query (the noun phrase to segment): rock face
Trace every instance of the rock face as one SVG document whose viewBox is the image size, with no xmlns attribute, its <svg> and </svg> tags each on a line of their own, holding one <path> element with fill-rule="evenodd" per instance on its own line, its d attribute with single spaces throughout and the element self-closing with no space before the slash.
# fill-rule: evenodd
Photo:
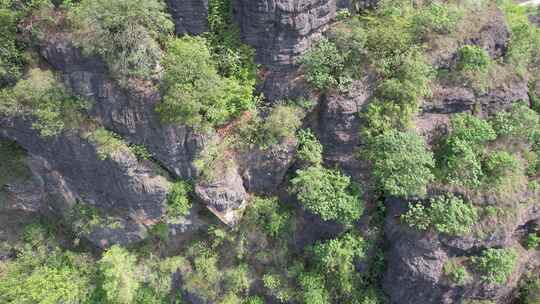
<svg viewBox="0 0 540 304">
<path fill-rule="evenodd" d="M 175 23 L 177 34 L 185 34 L 198 35 L 208 30 L 208 0 L 168 0 L 167 2 L 170 13 Z"/>
<path fill-rule="evenodd" d="M 233 0 L 235 19 L 239 25 L 242 40 L 256 49 L 256 61 L 265 66 L 261 90 L 269 100 L 274 100 L 291 95 L 298 95 L 302 90 L 297 89 L 301 84 L 296 81 L 297 73 L 296 61 L 321 35 L 322 31 L 331 23 L 335 16 L 337 7 L 336 0 Z"/>
<path fill-rule="evenodd" d="M 53 68 L 60 72 L 66 85 L 76 93 L 94 102 L 90 115 L 101 123 L 104 127 L 115 132 L 132 143 L 145 145 L 152 152 L 154 157 L 171 172 L 182 178 L 192 178 L 196 175 L 196 171 L 192 164 L 197 154 L 208 139 L 205 135 L 194 132 L 188 128 L 182 126 L 162 125 L 154 108 L 155 104 L 161 99 L 156 89 L 142 87 L 141 91 L 120 88 L 110 77 L 103 61 L 96 57 L 86 57 L 63 36 L 59 34 L 47 39 L 41 49 L 41 54 Z"/>
<path fill-rule="evenodd" d="M 509 221 L 504 224 L 490 224 L 498 227 L 489 234 L 477 236 L 472 235 L 461 237 L 450 237 L 432 232 L 421 232 L 411 229 L 399 222 L 399 215 L 406 211 L 407 203 L 399 200 L 391 199 L 385 202 L 389 212 L 385 226 L 385 234 L 390 246 L 387 256 L 387 270 L 384 277 L 383 286 L 390 298 L 392 304 L 409 304 L 424 303 L 443 304 L 460 303 L 465 299 L 488 300 L 494 300 L 498 303 L 508 303 L 504 301 L 514 290 L 521 276 L 527 267 L 538 262 L 538 257 L 522 249 L 519 243 L 523 233 L 520 228 L 527 223 L 540 217 L 540 208 L 534 204 L 517 211 L 516 221 Z M 484 248 L 516 248 L 519 255 L 518 262 L 507 284 L 497 285 L 483 283 L 474 269 L 470 269 L 473 280 L 463 285 L 454 284 L 445 276 L 443 270 L 444 264 L 450 260 L 457 260 L 479 255 Z"/>
<path fill-rule="evenodd" d="M 116 243 L 124 244 L 143 239 L 146 224 L 150 225 L 158 221 L 164 214 L 164 203 L 171 183 L 158 174 L 152 166 L 138 162 L 135 156 L 129 153 L 119 153 L 106 160 L 99 159 L 95 145 L 76 134 L 65 134 L 49 138 L 42 138 L 37 132 L 32 130 L 28 122 L 17 119 L 1 119 L 0 124 L 1 128 L 0 136 L 16 141 L 28 151 L 32 158 L 31 171 L 43 181 L 43 195 L 40 207 L 42 213 L 63 217 L 67 217 L 69 210 L 78 202 L 94 207 L 109 215 L 113 215 L 125 222 L 122 229 L 109 229 L 100 226 L 101 233 L 91 232 L 88 239 L 100 248 Z M 138 239 L 129 236 L 137 233 Z"/>
</svg>

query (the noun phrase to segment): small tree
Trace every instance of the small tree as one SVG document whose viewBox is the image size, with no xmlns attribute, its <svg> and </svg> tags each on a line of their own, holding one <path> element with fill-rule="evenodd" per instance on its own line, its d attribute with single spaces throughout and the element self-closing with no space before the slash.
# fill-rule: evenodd
<svg viewBox="0 0 540 304">
<path fill-rule="evenodd" d="M 116 245 L 106 251 L 99 262 L 99 269 L 103 277 L 102 287 L 105 293 L 107 300 L 112 303 L 126 304 L 133 303 L 134 297 L 135 297 L 140 284 L 140 278 L 137 272 L 136 257 L 131 254 L 125 249 Z"/>
<path fill-rule="evenodd" d="M 491 59 L 488 53 L 483 49 L 477 46 L 473 45 L 467 45 L 462 47 L 459 51 L 458 56 L 459 56 L 458 69 L 465 71 L 482 72 L 486 71 L 491 64 Z"/>
<path fill-rule="evenodd" d="M 508 279 L 514 270 L 517 260 L 517 254 L 515 250 L 511 248 L 498 249 L 494 248 L 489 248 L 482 252 L 481 256 L 472 258 L 474 263 L 481 274 L 482 280 L 488 283 L 501 285 L 506 283 Z"/>
<path fill-rule="evenodd" d="M 431 170 L 434 166 L 433 154 L 428 150 L 423 139 L 414 133 L 392 130 L 375 137 L 369 145 L 368 158 L 373 162 L 373 174 L 378 180 L 383 191 L 390 195 L 403 197 L 418 196 L 423 196 L 426 192 L 426 186 L 434 177 Z"/>
<path fill-rule="evenodd" d="M 339 79 L 344 68 L 344 59 L 334 43 L 325 38 L 323 38 L 312 47 L 302 58 L 299 62 L 304 66 L 305 70 L 306 78 L 309 84 L 318 90 L 324 91 L 336 87 L 339 83 Z"/>
<path fill-rule="evenodd" d="M 301 204 L 308 210 L 320 216 L 324 221 L 332 220 L 347 224 L 352 222 L 359 218 L 363 210 L 359 196 L 352 189 L 349 177 L 343 175 L 337 171 L 323 168 L 319 166 L 314 166 L 306 169 L 297 171 L 297 177 L 291 180 L 292 187 L 291 188 L 292 192 L 296 194 Z"/>
</svg>

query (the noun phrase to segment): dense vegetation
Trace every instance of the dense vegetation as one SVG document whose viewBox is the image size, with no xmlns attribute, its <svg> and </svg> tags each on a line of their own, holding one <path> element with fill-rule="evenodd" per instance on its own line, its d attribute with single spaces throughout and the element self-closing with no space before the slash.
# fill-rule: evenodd
<svg viewBox="0 0 540 304">
<path fill-rule="evenodd" d="M 105 211 L 79 200 L 52 223 L 37 221 L 27 226 L 19 241 L 0 244 L 0 249 L 9 248 L 7 257 L 0 260 L 0 303 L 185 303 L 191 301 L 221 304 L 260 304 L 269 302 L 315 304 L 345 303 L 360 304 L 387 304 L 380 287 L 385 266 L 385 225 L 446 245 L 456 239 L 482 243 L 532 205 L 540 190 L 540 102 L 533 86 L 540 77 L 540 30 L 528 21 L 525 9 L 506 1 L 479 4 L 472 1 L 382 1 L 374 10 L 343 12 L 318 41 L 297 61 L 307 83 L 323 100 L 330 95 L 354 93 L 354 82 L 369 80 L 373 93 L 359 112 L 359 146 L 354 156 L 363 168 L 342 166 L 320 141 L 319 115 L 325 106 L 301 99 L 268 102 L 256 94 L 259 68 L 254 62 L 254 50 L 241 41 L 230 0 L 209 0 L 208 31 L 198 36 L 176 35 L 164 0 L 84 0 L 78 1 L 0 0 L 0 117 L 15 117 L 15 122 L 26 123 L 42 137 L 52 141 L 63 135 L 81 136 L 81 145 L 93 145 L 100 162 L 126 155 L 157 167 L 163 166 L 145 145 L 133 144 L 102 125 L 101 119 L 91 118 L 93 104 L 78 94 L 36 54 L 41 41 L 56 31 L 82 50 L 82 56 L 100 57 L 113 81 L 129 96 L 149 93 L 161 97 L 150 108 L 157 113 L 156 125 L 188 126 L 187 136 L 210 135 L 202 147 L 191 147 L 190 138 L 181 143 L 198 152 L 194 164 L 198 175 L 192 180 L 182 180 L 174 170 L 163 173 L 171 182 L 162 206 L 164 216 L 151 223 L 136 223 L 147 230 L 145 240 L 127 248 L 114 245 L 97 254 L 82 240 L 100 228 L 118 228 L 124 223 Z M 256 151 L 264 162 L 291 147 L 295 157 L 275 197 L 249 193 L 249 202 L 235 228 L 215 222 L 189 237 L 177 236 L 194 217 L 208 215 L 196 207 L 194 184 L 217 182 L 233 169 L 247 179 L 250 171 L 236 165 L 246 152 Z M 441 283 L 462 287 L 479 278 L 479 284 L 504 286 L 517 271 L 523 252 L 532 255 L 540 249 L 540 232 L 532 223 L 519 228 L 519 244 L 452 251 L 441 264 Z M 430 105 L 434 87 L 446 85 L 467 89 L 478 99 L 510 79 L 528 80 L 531 103 L 517 102 L 495 113 L 483 112 L 480 102 L 465 113 L 446 115 L 449 123 L 427 136 L 414 128 L 422 105 Z M 492 8 L 500 9 L 506 18 L 510 41 L 499 59 L 464 33 L 475 13 Z M 11 141 L 0 140 L 0 209 L 6 200 L 3 191 L 31 176 L 24 150 Z M 539 304 L 540 282 L 534 273 L 520 282 L 520 301 L 525 304 Z M 444 55 L 436 58 L 434 45 L 442 41 Z M 396 205 L 403 213 L 386 217 L 386 206 L 395 214 Z M 466 300 L 462 303 L 486 303 L 480 300 Z"/>
</svg>

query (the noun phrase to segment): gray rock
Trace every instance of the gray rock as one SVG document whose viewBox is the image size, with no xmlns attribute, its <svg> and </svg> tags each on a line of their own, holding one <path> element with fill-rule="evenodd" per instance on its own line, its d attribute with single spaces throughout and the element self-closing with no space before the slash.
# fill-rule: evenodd
<svg viewBox="0 0 540 304">
<path fill-rule="evenodd" d="M 478 275 L 472 272 L 473 279 L 462 286 L 454 284 L 447 279 L 443 272 L 443 266 L 450 259 L 477 255 L 485 248 L 495 247 L 500 248 L 519 247 L 521 234 L 516 234 L 516 229 L 531 220 L 540 217 L 540 210 L 533 205 L 519 214 L 514 221 L 510 221 L 492 234 L 480 237 L 472 235 L 461 237 L 449 237 L 432 231 L 422 232 L 411 229 L 400 222 L 399 216 L 407 210 L 407 202 L 396 199 L 387 199 L 386 204 L 388 212 L 385 228 L 385 236 L 390 247 L 386 255 L 387 266 L 383 281 L 383 288 L 390 298 L 390 304 L 414 304 L 418 303 L 435 304 L 445 304 L 460 303 L 465 299 L 493 300 L 497 303 L 511 303 L 507 300 L 516 287 L 520 277 L 529 263 L 534 263 L 535 257 L 518 250 L 521 255 L 514 271 L 507 284 L 499 286 L 482 282 Z"/>
<path fill-rule="evenodd" d="M 286 173 L 294 160 L 297 144 L 296 140 L 289 140 L 278 145 L 265 149 L 255 148 L 249 151 L 243 153 L 237 158 L 240 164 L 242 177 L 247 191 L 260 194 L 271 194 L 276 193 L 284 179 Z"/>
<path fill-rule="evenodd" d="M 168 7 L 176 26 L 176 33 L 179 35 L 186 34 L 197 35 L 207 31 L 208 29 L 208 0 L 167 0 Z"/>
<path fill-rule="evenodd" d="M 195 187 L 195 194 L 207 207 L 213 213 L 223 222 L 231 226 L 237 223 L 243 209 L 247 203 L 248 195 L 244 187 L 242 179 L 238 171 L 236 164 L 231 165 L 225 165 L 224 168 L 218 168 L 212 180 L 199 179 Z"/>
<path fill-rule="evenodd" d="M 41 54 L 53 67 L 62 74 L 65 84 L 76 93 L 94 102 L 90 115 L 99 121 L 102 125 L 120 135 L 131 143 L 144 144 L 152 153 L 154 158 L 175 175 L 184 178 L 192 178 L 196 176 L 196 171 L 192 163 L 197 154 L 201 150 L 208 138 L 206 135 L 197 133 L 184 126 L 168 125 L 162 124 L 154 108 L 161 97 L 155 89 L 144 84 L 131 86 L 127 89 L 120 88 L 108 74 L 105 64 L 98 57 L 86 57 L 63 36 L 59 34 L 48 38 L 41 47 Z"/>
</svg>

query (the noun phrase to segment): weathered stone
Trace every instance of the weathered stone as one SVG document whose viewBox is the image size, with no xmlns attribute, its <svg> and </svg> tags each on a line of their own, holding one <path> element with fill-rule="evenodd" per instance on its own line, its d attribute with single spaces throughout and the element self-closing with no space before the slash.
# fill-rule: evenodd
<svg viewBox="0 0 540 304">
<path fill-rule="evenodd" d="M 170 14 L 171 14 L 176 26 L 176 33 L 179 35 L 186 34 L 197 35 L 207 31 L 208 29 L 208 0 L 167 0 Z"/>
</svg>

